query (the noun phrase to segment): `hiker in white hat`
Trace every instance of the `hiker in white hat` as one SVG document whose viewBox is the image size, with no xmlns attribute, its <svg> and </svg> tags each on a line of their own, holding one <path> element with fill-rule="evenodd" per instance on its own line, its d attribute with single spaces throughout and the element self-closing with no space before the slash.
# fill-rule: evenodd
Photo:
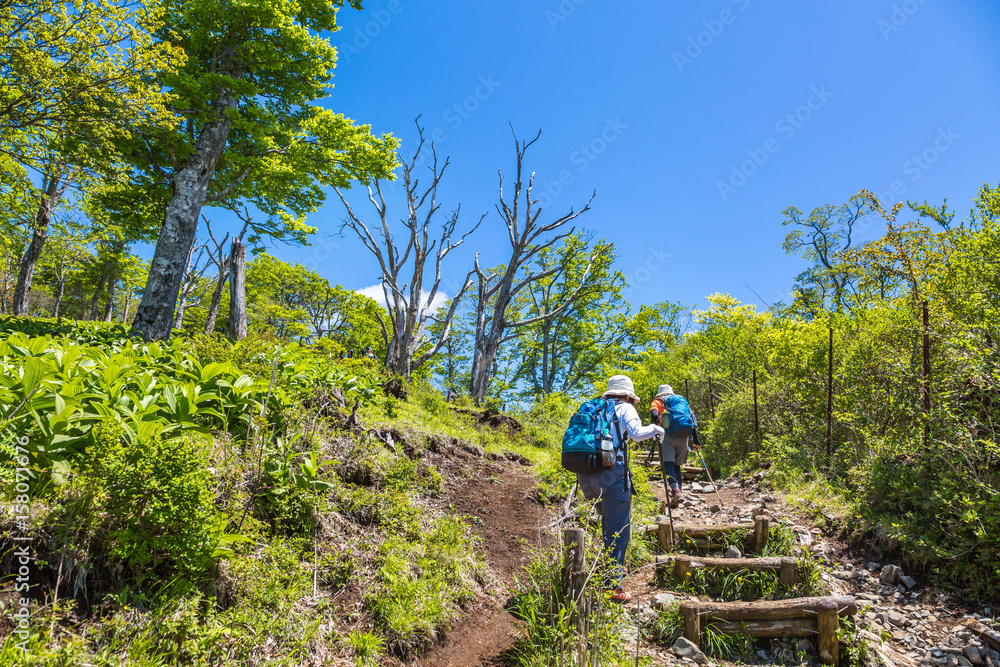
<svg viewBox="0 0 1000 667">
<path fill-rule="evenodd" d="M 614 571 L 605 582 L 612 591 L 612 601 L 627 602 L 632 596 L 621 587 L 624 574 L 624 561 L 631 534 L 631 497 L 634 493 L 628 463 L 628 445 L 626 436 L 637 442 L 664 435 L 664 429 L 657 425 L 644 426 L 634 406 L 639 402 L 630 378 L 623 375 L 609 377 L 607 389 L 601 397 L 615 401 L 615 427 L 611 429 L 616 458 L 614 466 L 600 473 L 578 476 L 579 488 L 586 498 L 599 500 L 596 509 L 601 515 L 605 549 L 615 561 Z"/>
<path fill-rule="evenodd" d="M 697 433 L 697 420 L 686 399 L 682 396 L 675 394 L 672 387 L 666 383 L 659 386 L 650 408 L 651 422 L 663 426 L 665 433 L 661 448 L 661 463 L 665 480 L 669 481 L 670 489 L 665 491 L 668 495 L 667 500 L 675 507 L 681 500 L 682 467 L 686 462 L 689 449 L 689 440 L 693 435 L 695 449 L 701 448 Z"/>
</svg>

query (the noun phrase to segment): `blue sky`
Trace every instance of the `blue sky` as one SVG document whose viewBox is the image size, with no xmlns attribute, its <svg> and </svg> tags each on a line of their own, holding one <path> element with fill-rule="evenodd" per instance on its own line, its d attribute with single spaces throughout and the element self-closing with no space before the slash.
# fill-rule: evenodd
<svg viewBox="0 0 1000 667">
<path fill-rule="evenodd" d="M 897 200 L 948 200 L 963 216 L 983 182 L 1000 183 L 1000 4 L 993 0 L 771 0 L 711 0 L 660 2 L 576 0 L 510 0 L 502 3 L 394 0 L 371 0 L 362 11 L 342 11 L 342 30 L 330 38 L 342 52 L 329 107 L 404 140 L 404 153 L 414 145 L 413 119 L 421 113 L 429 134 L 437 130 L 439 152 L 452 158 L 452 167 L 439 192 L 446 209 L 460 203 L 468 225 L 489 211 L 488 219 L 446 266 L 446 278 L 460 280 L 479 251 L 486 265 L 503 261 L 507 237 L 497 212 L 497 168 L 513 171 L 512 125 L 523 139 L 543 133 L 528 155 L 526 167 L 536 172 L 536 196 L 546 192 L 552 201 L 543 216 L 554 217 L 598 194 L 578 224 L 615 243 L 634 305 L 670 299 L 704 307 L 704 296 L 722 290 L 748 302 L 785 300 L 802 263 L 782 251 L 781 210 L 793 205 L 807 212 L 823 203 L 840 203 L 864 187 Z M 311 264 L 332 281 L 357 290 L 377 283 L 378 267 L 356 238 L 335 238 L 344 211 L 333 195 L 309 221 L 322 230 L 312 248 L 275 248 L 281 259 Z M 876 238 L 881 226 L 872 224 L 862 238 Z M 369 211 L 357 190 L 355 211 Z"/>
</svg>

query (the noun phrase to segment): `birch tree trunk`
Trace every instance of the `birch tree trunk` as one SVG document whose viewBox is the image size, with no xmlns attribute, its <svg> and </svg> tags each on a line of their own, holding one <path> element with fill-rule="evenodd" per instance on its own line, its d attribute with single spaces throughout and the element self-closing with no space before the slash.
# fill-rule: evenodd
<svg viewBox="0 0 1000 667">
<path fill-rule="evenodd" d="M 234 238 L 230 255 L 230 269 L 229 273 L 230 293 L 229 322 L 229 337 L 238 341 L 246 337 L 247 329 L 246 297 L 245 286 L 245 255 L 246 247 L 240 238 Z"/>
<path fill-rule="evenodd" d="M 57 163 L 45 177 L 32 231 L 32 238 L 20 261 L 17 281 L 14 293 L 12 308 L 14 315 L 28 315 L 29 298 L 34 271 L 42 254 L 47 237 L 52 211 L 65 189 L 65 183 L 62 179 L 62 168 Z"/>
<path fill-rule="evenodd" d="M 167 207 L 165 218 L 150 266 L 149 275 L 133 325 L 149 339 L 156 340 L 166 339 L 170 335 L 178 295 L 184 274 L 185 259 L 195 239 L 200 213 L 208 194 L 208 188 L 217 164 L 229 137 L 231 125 L 227 112 L 236 105 L 236 96 L 230 90 L 223 90 L 212 106 L 212 115 L 215 119 L 205 124 L 195 144 L 194 151 L 184 166 L 173 178 L 173 194 Z"/>
</svg>

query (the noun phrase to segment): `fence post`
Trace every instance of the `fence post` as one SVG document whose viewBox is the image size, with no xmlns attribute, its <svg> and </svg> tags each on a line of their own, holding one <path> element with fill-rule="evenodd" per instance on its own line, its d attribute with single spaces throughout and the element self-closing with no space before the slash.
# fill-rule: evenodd
<svg viewBox="0 0 1000 667">
<path fill-rule="evenodd" d="M 759 438 L 759 415 L 758 402 L 757 379 L 757 373 L 755 368 L 753 371 L 753 390 L 754 412 L 754 427 L 755 439 Z"/>
<path fill-rule="evenodd" d="M 930 430 L 930 414 L 931 404 L 930 381 L 931 370 L 930 361 L 929 311 L 928 307 L 928 303 L 925 299 L 922 304 L 923 334 L 922 336 L 923 368 L 922 396 L 924 424 L 924 436 L 923 443 L 925 450 L 929 444 Z"/>
<path fill-rule="evenodd" d="M 830 326 L 829 331 L 828 360 L 828 381 L 827 386 L 828 390 L 827 413 L 827 430 L 826 437 L 827 459 L 828 466 L 832 455 L 832 430 L 833 408 L 833 330 Z"/>
<path fill-rule="evenodd" d="M 837 635 L 837 631 L 839 623 L 839 616 L 836 603 L 830 600 L 824 600 L 819 603 L 817 609 L 818 651 L 821 662 L 825 665 L 837 665 L 839 661 L 839 641 Z"/>
<path fill-rule="evenodd" d="M 566 528 L 563 533 L 564 557 L 562 576 L 567 595 L 573 600 L 573 614 L 577 631 L 582 634 L 585 628 L 587 613 L 587 602 L 582 595 L 585 585 L 587 574 L 585 546 L 586 532 L 580 528 Z"/>
</svg>

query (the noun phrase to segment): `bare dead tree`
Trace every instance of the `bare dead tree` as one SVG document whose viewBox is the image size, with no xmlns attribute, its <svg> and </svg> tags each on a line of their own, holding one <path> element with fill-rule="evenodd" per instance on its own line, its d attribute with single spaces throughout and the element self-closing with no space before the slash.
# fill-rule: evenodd
<svg viewBox="0 0 1000 667">
<path fill-rule="evenodd" d="M 378 215 L 378 222 L 370 227 L 357 216 L 339 188 L 335 189 L 346 210 L 345 227 L 351 229 L 377 258 L 382 272 L 381 279 L 388 310 L 388 324 L 380 316 L 379 321 L 386 346 L 386 365 L 393 373 L 409 378 L 412 372 L 437 353 L 450 336 L 452 321 L 462 297 L 472 283 L 472 270 L 468 273 L 462 286 L 452 298 L 450 307 L 440 320 L 431 311 L 431 305 L 439 293 L 442 280 L 442 264 L 447 254 L 459 246 L 478 228 L 485 216 L 457 240 L 452 240 L 460 215 L 460 206 L 446 216 L 439 236 L 431 241 L 430 229 L 441 207 L 437 200 L 438 186 L 450 163 L 448 157 L 440 165 L 434 144 L 430 143 L 430 184 L 422 190 L 414 172 L 425 144 L 424 131 L 418 116 L 415 122 L 420 140 L 409 163 L 400 158 L 407 205 L 407 216 L 400 220 L 405 233 L 401 239 L 394 239 L 387 216 L 387 207 L 379 178 L 368 185 L 369 199 Z M 426 326 L 428 319 L 441 323 L 440 333 L 432 338 Z M 432 264 L 434 273 L 429 290 L 424 290 L 425 274 L 428 264 Z"/>
<path fill-rule="evenodd" d="M 229 254 L 224 247 L 229 237 L 229 232 L 220 241 L 216 241 L 212 231 L 210 223 L 206 216 L 202 216 L 211 242 L 214 248 L 208 252 L 209 259 L 216 267 L 218 271 L 203 333 L 211 334 L 214 330 L 217 317 L 221 302 L 223 290 L 229 274 Z"/>
<path fill-rule="evenodd" d="M 228 321 L 228 331 L 229 337 L 235 340 L 241 340 L 247 336 L 247 313 L 245 279 L 245 268 L 246 246 L 244 242 L 244 236 L 249 228 L 253 227 L 252 219 L 245 206 L 243 215 L 236 211 L 237 216 L 245 223 L 239 235 L 233 236 L 229 258 L 229 271 L 230 299 Z"/>
<path fill-rule="evenodd" d="M 189 252 L 183 275 L 178 297 L 178 302 L 173 326 L 175 330 L 180 330 L 182 327 L 190 296 L 200 284 L 203 275 L 208 266 L 208 262 L 202 265 L 202 258 L 207 248 L 207 242 L 197 247 L 193 245 Z"/>
<path fill-rule="evenodd" d="M 554 275 L 560 268 L 556 266 L 549 270 L 534 273 L 521 271 L 536 254 L 573 234 L 576 228 L 560 231 L 570 222 L 590 209 L 590 205 L 596 193 L 592 194 L 586 205 L 577 212 L 571 207 L 569 212 L 548 223 L 538 222 L 543 209 L 534 207 L 538 200 L 531 199 L 535 174 L 531 173 L 525 189 L 522 176 L 523 160 L 526 152 L 540 137 L 541 131 L 528 142 L 519 141 L 515 133 L 516 168 L 513 198 L 509 204 L 504 198 L 502 170 L 498 170 L 500 182 L 500 201 L 496 208 L 507 228 L 511 254 L 503 269 L 495 273 L 484 272 L 480 267 L 477 254 L 475 269 L 478 281 L 473 362 L 470 383 L 470 394 L 478 404 L 484 400 L 496 370 L 497 354 L 502 344 L 520 335 L 517 330 L 528 325 L 560 315 L 576 300 L 587 281 L 595 256 L 591 256 L 578 287 L 561 302 L 548 311 L 525 319 L 512 319 L 511 305 L 525 288 L 535 282 Z"/>
</svg>

